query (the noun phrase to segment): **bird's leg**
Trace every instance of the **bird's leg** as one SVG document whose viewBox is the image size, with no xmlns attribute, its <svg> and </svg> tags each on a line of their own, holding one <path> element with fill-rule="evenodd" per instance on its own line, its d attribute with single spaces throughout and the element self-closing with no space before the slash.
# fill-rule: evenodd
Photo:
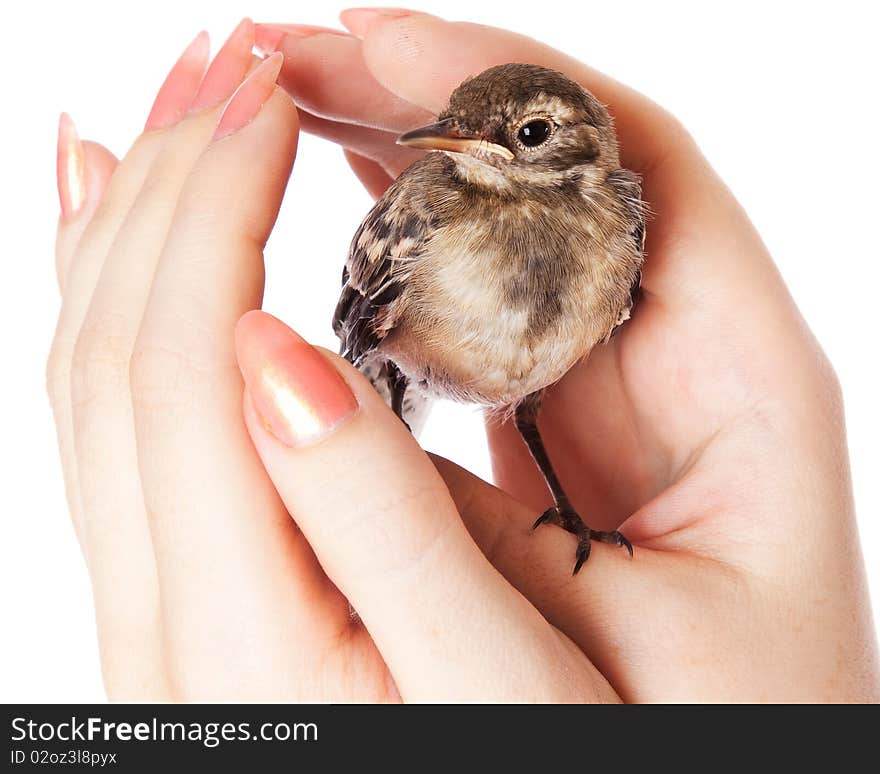
<svg viewBox="0 0 880 774">
<path fill-rule="evenodd" d="M 391 395 L 391 407 L 394 412 L 401 420 L 406 425 L 407 429 L 412 430 L 403 415 L 404 407 L 404 400 L 409 381 L 408 379 L 393 362 L 389 361 L 386 361 L 387 384 Z"/>
<path fill-rule="evenodd" d="M 545 480 L 556 505 L 544 512 L 533 525 L 533 529 L 544 523 L 553 523 L 574 534 L 578 539 L 575 565 L 573 575 L 577 573 L 589 556 L 592 540 L 625 547 L 632 557 L 633 551 L 630 542 L 618 531 L 600 531 L 589 528 L 574 509 L 560 483 L 551 463 L 537 427 L 537 418 L 540 410 L 543 391 L 529 394 L 515 409 L 515 424 Z"/>
</svg>

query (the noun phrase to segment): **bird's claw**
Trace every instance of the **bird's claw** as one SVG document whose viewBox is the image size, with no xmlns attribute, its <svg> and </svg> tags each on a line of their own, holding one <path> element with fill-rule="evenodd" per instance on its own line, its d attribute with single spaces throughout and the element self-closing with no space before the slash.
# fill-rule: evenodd
<svg viewBox="0 0 880 774">
<path fill-rule="evenodd" d="M 551 516 L 558 510 L 555 508 L 551 508 L 546 511 L 536 520 L 532 526 L 533 531 L 535 529 L 543 523 L 551 521 Z"/>
<path fill-rule="evenodd" d="M 631 543 L 623 534 L 616 530 L 610 531 L 593 530 L 585 525 L 580 517 L 573 509 L 564 507 L 552 507 L 545 511 L 534 523 L 532 530 L 544 523 L 553 523 L 574 534 L 578 539 L 578 546 L 576 552 L 576 561 L 572 575 L 576 575 L 590 556 L 592 540 L 626 548 L 631 558 L 634 552 Z"/>
<path fill-rule="evenodd" d="M 578 545 L 576 552 L 576 562 L 572 574 L 573 576 L 577 574 L 586 560 L 589 558 L 591 550 L 591 541 L 590 537 L 585 537 L 579 538 Z"/>
</svg>

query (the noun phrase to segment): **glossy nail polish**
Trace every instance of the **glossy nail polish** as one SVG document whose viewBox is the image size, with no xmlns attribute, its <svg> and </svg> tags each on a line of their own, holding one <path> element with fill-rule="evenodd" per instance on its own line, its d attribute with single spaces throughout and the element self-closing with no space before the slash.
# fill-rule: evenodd
<svg viewBox="0 0 880 774">
<path fill-rule="evenodd" d="M 292 447 L 315 443 L 333 432 L 357 411 L 358 404 L 349 387 L 328 360 L 293 331 L 271 315 L 258 312 L 246 315 L 239 324 L 236 333 L 238 358 L 253 406 L 266 428 L 285 445 Z"/>
<path fill-rule="evenodd" d="M 245 77 L 250 65 L 252 49 L 254 45 L 254 24 L 248 17 L 240 22 L 216 55 L 205 75 L 189 110 L 194 111 L 216 106 L 229 98 Z"/>
<path fill-rule="evenodd" d="M 283 60 L 283 54 L 276 52 L 261 63 L 238 88 L 225 108 L 213 137 L 215 141 L 234 133 L 250 123 L 273 92 Z"/>
<path fill-rule="evenodd" d="M 85 161 L 83 145 L 78 136 L 74 123 L 68 114 L 62 113 L 59 120 L 56 163 L 58 189 L 62 218 L 69 221 L 80 210 L 86 199 L 85 176 Z"/>
<path fill-rule="evenodd" d="M 351 37 L 346 31 L 310 25 L 258 23 L 255 27 L 255 48 L 265 56 L 277 50 L 281 40 L 287 36 L 294 38 L 306 38 L 321 34 L 328 34 L 345 37 Z"/>
<path fill-rule="evenodd" d="M 392 19 L 401 18 L 417 13 L 408 9 L 390 7 L 382 8 L 365 7 L 347 9 L 341 12 L 340 19 L 343 25 L 356 37 L 363 38 L 366 34 L 370 24 L 378 19 Z"/>
<path fill-rule="evenodd" d="M 160 88 L 145 126 L 145 131 L 164 128 L 174 125 L 185 115 L 199 90 L 208 60 L 210 43 L 207 32 L 199 32 L 174 65 Z"/>
</svg>

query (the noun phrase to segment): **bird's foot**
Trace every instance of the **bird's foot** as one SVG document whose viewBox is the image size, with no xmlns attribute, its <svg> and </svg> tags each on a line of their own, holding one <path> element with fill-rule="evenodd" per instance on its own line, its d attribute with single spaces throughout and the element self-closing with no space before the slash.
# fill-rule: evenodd
<svg viewBox="0 0 880 774">
<path fill-rule="evenodd" d="M 628 539 L 618 531 L 604 531 L 594 530 L 585 525 L 580 516 L 569 506 L 551 507 L 541 515 L 534 523 L 533 530 L 544 523 L 556 524 L 577 537 L 578 541 L 575 566 L 572 575 L 577 574 L 583 564 L 589 558 L 593 540 L 626 548 L 630 556 L 633 557 L 633 548 Z"/>
</svg>

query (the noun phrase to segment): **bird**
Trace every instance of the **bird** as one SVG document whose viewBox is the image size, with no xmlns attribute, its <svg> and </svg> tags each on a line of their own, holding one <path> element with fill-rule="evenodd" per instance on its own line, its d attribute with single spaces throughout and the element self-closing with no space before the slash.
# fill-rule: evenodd
<svg viewBox="0 0 880 774">
<path fill-rule="evenodd" d="M 573 507 L 555 471 L 537 426 L 544 391 L 619 329 L 631 315 L 638 293 L 644 258 L 646 207 L 641 195 L 641 177 L 621 166 L 614 123 L 607 109 L 587 89 L 559 72 L 532 64 L 511 63 L 494 66 L 464 81 L 453 91 L 436 121 L 401 135 L 398 144 L 427 152 L 403 171 L 369 211 L 352 239 L 333 322 L 343 356 L 368 376 L 399 417 L 410 425 L 420 424 L 430 400 L 436 397 L 480 405 L 508 420 L 512 417 L 555 502 L 533 524 L 554 523 L 577 536 L 574 575 L 589 557 L 592 540 L 623 547 L 633 556 L 631 542 L 618 531 L 591 530 Z"/>
</svg>

